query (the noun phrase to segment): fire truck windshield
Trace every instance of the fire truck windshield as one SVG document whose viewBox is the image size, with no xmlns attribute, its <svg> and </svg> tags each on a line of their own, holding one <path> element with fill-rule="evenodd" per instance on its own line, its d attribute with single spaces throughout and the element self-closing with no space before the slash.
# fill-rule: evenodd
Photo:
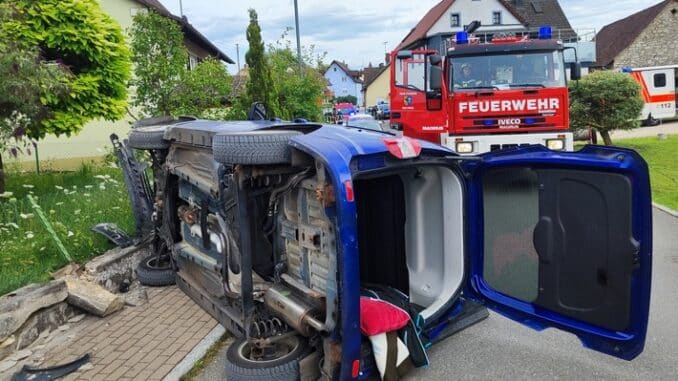
<svg viewBox="0 0 678 381">
<path fill-rule="evenodd" d="M 549 51 L 547 52 L 529 52 L 517 54 L 501 54 L 469 56 L 458 56 L 451 59 L 449 65 L 449 87 L 457 91 L 463 91 L 473 89 L 487 89 L 502 90 L 516 88 L 539 87 L 566 87 L 564 59 L 561 51 Z"/>
</svg>

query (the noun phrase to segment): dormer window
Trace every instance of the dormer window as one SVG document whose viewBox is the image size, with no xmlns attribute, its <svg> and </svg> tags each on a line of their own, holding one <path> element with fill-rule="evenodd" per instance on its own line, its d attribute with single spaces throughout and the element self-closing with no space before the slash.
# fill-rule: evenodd
<svg viewBox="0 0 678 381">
<path fill-rule="evenodd" d="M 501 11 L 496 11 L 492 12 L 492 24 L 495 25 L 501 25 L 502 23 L 502 16 Z"/>
<path fill-rule="evenodd" d="M 461 21 L 460 14 L 458 13 L 452 13 L 450 16 L 450 23 L 451 27 L 457 27 L 461 26 Z"/>
</svg>

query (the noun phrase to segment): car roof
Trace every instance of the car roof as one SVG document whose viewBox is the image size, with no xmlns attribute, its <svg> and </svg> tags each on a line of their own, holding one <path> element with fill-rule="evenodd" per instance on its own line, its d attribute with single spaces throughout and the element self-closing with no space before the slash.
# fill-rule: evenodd
<svg viewBox="0 0 678 381">
<path fill-rule="evenodd" d="M 375 120 L 374 117 L 368 114 L 354 114 L 349 116 L 349 121 L 356 120 Z"/>
</svg>

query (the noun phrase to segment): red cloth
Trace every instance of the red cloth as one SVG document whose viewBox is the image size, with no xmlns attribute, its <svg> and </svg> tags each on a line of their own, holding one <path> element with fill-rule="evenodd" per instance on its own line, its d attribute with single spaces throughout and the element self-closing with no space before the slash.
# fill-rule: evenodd
<svg viewBox="0 0 678 381">
<path fill-rule="evenodd" d="M 374 299 L 366 297 L 360 297 L 360 324 L 361 332 L 367 336 L 372 336 L 387 332 L 398 330 L 405 326 L 408 322 L 410 317 L 407 312 L 394 305 L 382 300 Z"/>
</svg>

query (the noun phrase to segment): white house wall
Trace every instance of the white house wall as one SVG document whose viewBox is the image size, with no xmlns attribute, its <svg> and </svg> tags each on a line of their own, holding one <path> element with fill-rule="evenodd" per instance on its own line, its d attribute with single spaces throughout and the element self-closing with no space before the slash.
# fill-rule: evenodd
<svg viewBox="0 0 678 381">
<path fill-rule="evenodd" d="M 443 33 L 462 31 L 464 26 L 475 20 L 479 20 L 482 26 L 478 29 L 476 33 L 495 31 L 507 31 L 524 30 L 524 27 L 517 18 L 510 13 L 498 0 L 456 0 L 435 23 L 427 33 L 427 37 Z M 501 11 L 502 25 L 492 25 L 492 17 L 494 11 Z M 451 14 L 460 13 L 460 27 L 451 27 Z"/>
</svg>

